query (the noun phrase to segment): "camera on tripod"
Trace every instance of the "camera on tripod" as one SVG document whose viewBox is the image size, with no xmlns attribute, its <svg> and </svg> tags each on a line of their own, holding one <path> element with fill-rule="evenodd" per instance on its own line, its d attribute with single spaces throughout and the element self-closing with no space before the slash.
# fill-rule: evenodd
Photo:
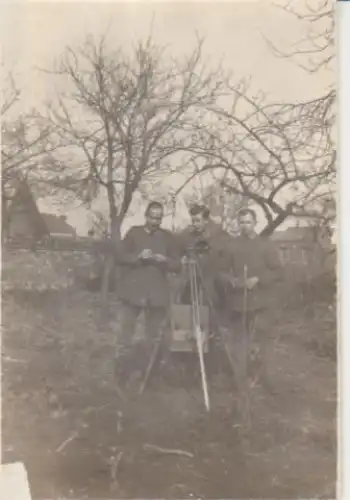
<svg viewBox="0 0 350 500">
<path fill-rule="evenodd" d="M 202 257 L 203 256 L 208 254 L 210 249 L 210 247 L 207 241 L 203 239 L 201 240 L 197 240 L 192 246 L 187 249 L 186 256 L 190 258 Z"/>
</svg>

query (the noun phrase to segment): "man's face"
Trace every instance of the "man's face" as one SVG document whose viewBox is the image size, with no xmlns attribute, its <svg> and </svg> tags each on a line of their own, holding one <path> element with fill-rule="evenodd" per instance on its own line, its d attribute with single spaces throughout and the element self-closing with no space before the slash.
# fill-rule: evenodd
<svg viewBox="0 0 350 500">
<path fill-rule="evenodd" d="M 255 234 L 255 230 L 256 222 L 254 217 L 250 214 L 244 214 L 239 217 L 238 221 L 241 234 L 245 236 L 251 236 Z"/>
<path fill-rule="evenodd" d="M 203 232 L 206 226 L 207 222 L 207 221 L 203 216 L 203 214 L 199 213 L 191 216 L 192 222 L 192 226 L 194 230 L 194 231 L 199 233 Z"/>
<path fill-rule="evenodd" d="M 157 230 L 160 226 L 163 218 L 163 211 L 161 208 L 155 207 L 150 209 L 146 215 L 146 225 L 149 229 L 153 231 Z"/>
</svg>

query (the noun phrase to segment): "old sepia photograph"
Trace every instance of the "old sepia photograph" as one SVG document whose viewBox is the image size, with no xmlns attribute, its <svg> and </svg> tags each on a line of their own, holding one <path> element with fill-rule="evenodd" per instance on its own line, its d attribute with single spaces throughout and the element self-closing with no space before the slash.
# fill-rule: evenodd
<svg viewBox="0 0 350 500">
<path fill-rule="evenodd" d="M 337 498 L 337 435 L 338 415 L 337 358 L 336 99 L 335 2 L 331 0 L 145 1 L 27 1 L 2 4 L 1 117 L 1 310 L 1 481 L 8 486 L 3 500 L 124 499 L 256 499 Z"/>
</svg>

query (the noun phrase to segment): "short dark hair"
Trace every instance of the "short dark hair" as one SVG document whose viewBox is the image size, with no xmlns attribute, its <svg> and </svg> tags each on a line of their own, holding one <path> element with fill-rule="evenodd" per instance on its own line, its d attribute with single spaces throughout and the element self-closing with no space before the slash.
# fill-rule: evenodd
<svg viewBox="0 0 350 500">
<path fill-rule="evenodd" d="M 147 206 L 145 212 L 146 215 L 148 215 L 151 210 L 154 209 L 159 209 L 163 211 L 164 209 L 163 204 L 157 201 L 151 201 Z"/>
<path fill-rule="evenodd" d="M 193 216 L 200 214 L 202 215 L 204 219 L 208 219 L 210 215 L 210 210 L 206 206 L 197 204 L 193 204 L 195 205 L 192 205 L 189 211 L 190 215 Z"/>
<path fill-rule="evenodd" d="M 243 208 L 238 212 L 237 217 L 238 219 L 243 217 L 249 215 L 253 218 L 256 223 L 257 220 L 257 216 L 256 211 L 250 208 Z"/>
</svg>

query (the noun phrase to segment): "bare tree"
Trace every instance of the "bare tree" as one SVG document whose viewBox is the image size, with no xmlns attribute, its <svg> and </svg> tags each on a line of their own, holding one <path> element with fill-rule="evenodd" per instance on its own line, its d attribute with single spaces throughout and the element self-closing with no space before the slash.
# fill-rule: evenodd
<svg viewBox="0 0 350 500">
<path fill-rule="evenodd" d="M 50 127 L 40 127 L 36 119 L 36 112 L 25 113 L 21 112 L 21 94 L 11 73 L 4 78 L 1 108 L 1 163 L 2 229 L 5 236 L 8 227 L 10 214 L 8 208 L 15 193 L 13 186 L 17 181 L 34 180 L 36 186 L 42 174 L 41 165 L 43 158 L 57 148 L 57 144 L 52 139 Z"/>
<path fill-rule="evenodd" d="M 204 204 L 210 211 L 211 218 L 225 230 L 230 234 L 236 235 L 238 230 L 236 217 L 239 210 L 252 204 L 252 200 L 244 196 L 240 196 L 232 192 L 232 190 L 227 188 L 224 181 L 227 180 L 228 176 L 219 172 L 214 169 L 205 172 L 207 178 L 205 182 L 199 184 L 197 188 L 181 195 L 188 208 L 195 203 Z"/>
<path fill-rule="evenodd" d="M 295 42 L 292 50 L 285 50 L 276 46 L 270 38 L 264 37 L 276 56 L 284 58 L 290 58 L 301 67 L 309 72 L 317 72 L 322 69 L 331 69 L 335 54 L 334 39 L 335 30 L 334 11 L 335 2 L 332 0 L 308 0 L 302 3 L 293 1 L 288 1 L 287 3 L 277 4 L 277 8 L 281 9 L 292 17 L 303 23 L 305 32 L 303 37 Z"/>
<path fill-rule="evenodd" d="M 149 39 L 139 44 L 130 56 L 120 49 L 116 53 L 109 50 L 104 37 L 97 43 L 89 36 L 85 43 L 76 49 L 68 48 L 58 64 L 54 74 L 63 79 L 69 89 L 59 92 L 56 100 L 49 105 L 45 121 L 54 130 L 61 144 L 65 147 L 64 154 L 52 154 L 48 159 L 49 169 L 56 172 L 56 183 L 61 180 L 64 186 L 75 190 L 88 201 L 103 191 L 108 200 L 111 237 L 113 244 L 119 241 L 121 224 L 128 212 L 135 193 L 146 183 L 156 181 L 161 177 L 178 171 L 183 161 L 183 156 L 192 141 L 192 130 L 202 107 L 212 105 L 222 90 L 215 70 L 208 71 L 202 59 L 202 42 L 198 41 L 197 45 L 190 55 L 180 60 L 174 60 Z M 112 259 L 110 255 L 106 275 L 110 270 Z"/>
<path fill-rule="evenodd" d="M 305 31 L 304 36 L 296 41 L 292 50 L 286 51 L 276 47 L 272 41 L 265 38 L 273 52 L 278 57 L 287 58 L 308 72 L 313 73 L 323 70 L 334 70 L 333 64 L 335 56 L 335 23 L 334 0 L 315 0 L 296 5 L 296 2 L 291 1 L 276 6 L 302 23 Z M 318 214 L 322 214 L 314 224 L 323 230 L 327 228 L 334 227 L 336 207 L 335 196 L 335 136 L 334 132 L 335 122 L 335 87 L 333 82 L 326 92 L 314 101 L 315 116 L 310 116 L 309 123 L 315 117 L 315 124 L 319 118 L 318 111 L 327 102 L 326 112 L 328 118 L 325 122 L 325 131 L 328 135 L 328 149 L 333 151 L 333 166 L 332 178 L 328 186 L 324 185 L 323 195 L 315 200 Z"/>
<path fill-rule="evenodd" d="M 11 110 L 11 109 L 20 98 L 20 92 L 16 86 L 12 73 L 7 73 L 4 79 L 2 86 L 2 93 L 1 112 L 1 116 L 3 116 Z M 4 68 L 1 70 L 4 71 Z"/>
<path fill-rule="evenodd" d="M 324 227 L 334 218 L 334 210 L 328 210 L 329 204 L 334 205 L 336 175 L 335 124 L 335 91 L 332 86 L 322 95 L 309 102 L 285 104 L 268 104 L 262 95 L 249 97 L 247 84 L 240 87 L 228 85 L 232 92 L 233 98 L 231 107 L 217 105 L 209 109 L 215 117 L 211 127 L 201 128 L 201 145 L 193 150 L 194 158 L 201 163 L 203 172 L 210 168 L 221 172 L 222 179 L 219 184 L 238 197 L 244 196 L 261 208 L 266 220 L 262 233 L 268 235 L 290 216 L 313 217 L 316 225 Z M 332 69 L 331 64 L 334 58 L 334 13 L 332 0 L 317 0 L 312 2 L 298 3 L 291 1 L 276 6 L 304 24 L 306 34 L 295 43 L 292 50 L 286 51 L 277 48 L 269 38 L 267 42 L 277 56 L 290 59 L 309 72 Z"/>
<path fill-rule="evenodd" d="M 267 235 L 271 233 L 290 216 L 307 216 L 322 217 L 322 211 L 319 207 L 323 199 L 327 199 L 334 192 L 335 180 L 335 152 L 332 136 L 334 121 L 333 105 L 335 96 L 332 90 L 324 98 L 298 104 L 266 104 L 262 98 L 249 98 L 247 89 L 230 87 L 234 97 L 231 109 L 217 104 L 208 108 L 211 114 L 211 121 L 200 129 L 201 139 L 192 150 L 193 156 L 197 162 L 201 162 L 201 172 L 211 169 L 221 173 L 220 184 L 239 197 L 246 197 L 261 208 L 267 222 L 261 234 Z"/>
<path fill-rule="evenodd" d="M 104 213 L 100 211 L 93 211 L 92 214 L 92 222 L 90 232 L 94 237 L 97 237 L 101 239 L 107 239 L 109 236 L 109 223 L 108 216 Z"/>
</svg>

